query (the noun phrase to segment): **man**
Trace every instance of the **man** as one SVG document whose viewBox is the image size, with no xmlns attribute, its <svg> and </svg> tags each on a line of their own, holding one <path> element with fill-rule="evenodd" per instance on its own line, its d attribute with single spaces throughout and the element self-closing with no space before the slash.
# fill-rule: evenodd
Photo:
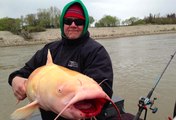
<svg viewBox="0 0 176 120">
<path fill-rule="evenodd" d="M 107 52 L 104 47 L 90 37 L 88 30 L 89 20 L 89 16 L 86 8 L 83 3 L 79 0 L 75 0 L 67 4 L 64 8 L 61 15 L 60 20 L 61 31 L 62 39 L 59 41 L 52 42 L 46 45 L 40 50 L 38 50 L 32 58 L 26 63 L 24 67 L 10 74 L 9 79 L 9 83 L 12 87 L 14 94 L 18 100 L 22 100 L 26 98 L 25 85 L 24 87 L 25 82 L 31 73 L 37 68 L 46 64 L 47 56 L 48 49 L 50 49 L 53 60 L 54 63 L 68 68 L 82 73 L 94 79 L 98 83 L 105 80 L 101 85 L 104 91 L 112 98 L 112 93 L 113 73 L 111 61 L 109 56 Z M 50 120 L 54 119 L 57 115 L 50 111 L 46 111 L 40 108 L 41 115 L 43 120 Z M 60 117 L 59 120 L 66 120 Z"/>
</svg>

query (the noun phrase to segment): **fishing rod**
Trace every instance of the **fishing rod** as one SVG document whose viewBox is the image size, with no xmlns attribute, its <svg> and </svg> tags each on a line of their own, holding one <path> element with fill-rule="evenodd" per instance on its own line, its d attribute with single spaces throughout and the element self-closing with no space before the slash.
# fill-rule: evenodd
<svg viewBox="0 0 176 120">
<path fill-rule="evenodd" d="M 158 109 L 159 108 L 154 107 L 156 108 L 152 108 L 152 107 L 154 103 L 154 102 L 157 98 L 152 99 L 154 100 L 150 100 L 151 96 L 152 96 L 153 92 L 158 84 L 163 75 L 171 62 L 174 57 L 176 53 L 176 50 L 175 52 L 172 56 L 171 54 L 171 57 L 169 61 L 159 77 L 156 81 L 156 83 L 155 83 L 153 88 L 151 89 L 146 97 L 141 97 L 139 100 L 138 107 L 139 107 L 138 111 L 133 120 L 139 120 L 141 115 L 143 111 L 144 110 L 145 110 L 144 119 L 145 120 L 146 120 L 147 112 L 147 105 L 150 105 L 150 110 L 152 110 L 152 113 L 156 113 Z"/>
</svg>

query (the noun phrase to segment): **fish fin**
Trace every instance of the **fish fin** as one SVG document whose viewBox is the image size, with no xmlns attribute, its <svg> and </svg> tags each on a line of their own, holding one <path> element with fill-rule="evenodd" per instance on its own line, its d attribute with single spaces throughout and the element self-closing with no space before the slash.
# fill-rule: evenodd
<svg viewBox="0 0 176 120">
<path fill-rule="evenodd" d="M 37 101 L 33 101 L 33 102 L 23 107 L 18 109 L 11 114 L 11 119 L 14 120 L 20 120 L 26 118 L 31 115 L 34 111 L 34 110 L 38 108 L 38 102 Z"/>
<path fill-rule="evenodd" d="M 20 100 L 17 99 L 16 105 L 20 103 Z"/>
<path fill-rule="evenodd" d="M 51 54 L 50 49 L 48 49 L 47 62 L 46 64 L 52 64 L 53 62 Z"/>
</svg>

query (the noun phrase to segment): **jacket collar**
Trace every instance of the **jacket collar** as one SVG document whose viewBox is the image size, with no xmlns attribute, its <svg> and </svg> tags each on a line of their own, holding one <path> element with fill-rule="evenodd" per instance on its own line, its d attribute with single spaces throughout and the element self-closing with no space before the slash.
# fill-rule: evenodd
<svg viewBox="0 0 176 120">
<path fill-rule="evenodd" d="M 90 34 L 87 30 L 86 34 L 82 35 L 81 37 L 77 39 L 71 40 L 64 36 L 62 36 L 62 39 L 63 45 L 68 46 L 76 46 L 83 43 L 87 41 L 90 36 Z"/>
</svg>

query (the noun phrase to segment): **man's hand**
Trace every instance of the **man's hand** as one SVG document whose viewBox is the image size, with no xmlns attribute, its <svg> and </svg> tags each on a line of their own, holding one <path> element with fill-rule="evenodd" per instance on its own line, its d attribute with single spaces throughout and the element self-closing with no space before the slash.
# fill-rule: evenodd
<svg viewBox="0 0 176 120">
<path fill-rule="evenodd" d="M 15 79 L 12 80 L 12 87 L 14 94 L 18 100 L 22 100 L 26 98 L 26 92 L 25 83 L 27 79 L 26 78 L 22 78 L 22 77 L 17 76 L 13 78 Z"/>
</svg>

